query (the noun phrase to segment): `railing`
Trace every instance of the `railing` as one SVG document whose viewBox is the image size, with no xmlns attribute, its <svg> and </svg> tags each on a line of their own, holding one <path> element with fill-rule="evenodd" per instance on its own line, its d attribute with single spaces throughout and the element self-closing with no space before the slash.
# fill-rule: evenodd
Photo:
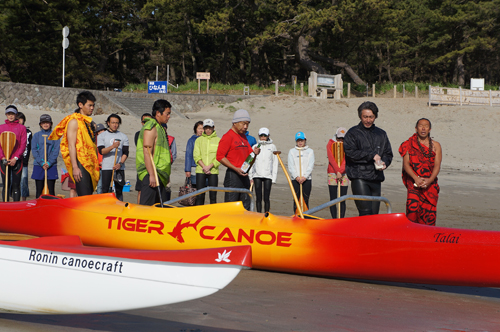
<svg viewBox="0 0 500 332">
<path fill-rule="evenodd" d="M 311 215 L 319 211 L 347 200 L 351 200 L 374 201 L 380 201 L 385 203 L 387 208 L 387 212 L 388 214 L 392 213 L 392 209 L 390 201 L 386 198 L 381 196 L 374 196 L 354 195 L 346 195 L 320 205 L 316 207 L 303 212 L 303 214 L 307 214 Z"/>
<path fill-rule="evenodd" d="M 255 198 L 251 190 L 241 188 L 237 188 L 215 187 L 206 187 L 201 189 L 185 195 L 170 200 L 163 203 L 165 205 L 171 205 L 179 202 L 190 197 L 197 196 L 208 191 L 225 192 L 232 192 L 245 193 L 250 196 L 250 211 L 255 211 Z"/>
</svg>

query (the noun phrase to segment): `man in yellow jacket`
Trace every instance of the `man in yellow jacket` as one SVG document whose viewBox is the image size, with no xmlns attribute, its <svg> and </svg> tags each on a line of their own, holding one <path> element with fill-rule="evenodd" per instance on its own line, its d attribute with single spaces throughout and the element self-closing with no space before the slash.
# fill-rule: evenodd
<svg viewBox="0 0 500 332">
<path fill-rule="evenodd" d="M 193 156 L 194 160 L 197 165 L 196 170 L 196 184 L 197 190 L 207 187 L 207 180 L 210 187 L 218 187 L 218 178 L 219 170 L 218 170 L 220 163 L 216 158 L 217 151 L 220 139 L 217 135 L 215 129 L 214 121 L 210 119 L 203 120 L 204 133 L 200 137 L 196 139 L 193 152 Z M 217 203 L 217 192 L 214 191 L 209 193 L 210 199 L 210 204 L 214 204 Z M 201 194 L 197 196 L 196 205 L 204 205 L 205 198 L 205 194 Z"/>
</svg>

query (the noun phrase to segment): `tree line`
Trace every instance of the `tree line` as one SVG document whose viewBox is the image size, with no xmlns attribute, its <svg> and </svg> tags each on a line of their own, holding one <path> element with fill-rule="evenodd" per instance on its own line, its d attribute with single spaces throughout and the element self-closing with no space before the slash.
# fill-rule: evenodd
<svg viewBox="0 0 500 332">
<path fill-rule="evenodd" d="M 118 87 L 155 79 L 158 65 L 160 80 L 166 80 L 168 64 L 170 82 L 182 84 L 194 79 L 197 71 L 211 72 L 211 81 L 227 84 L 244 83 L 265 86 L 275 79 L 290 82 L 294 74 L 301 81 L 306 81 L 310 71 L 333 74 L 342 73 L 344 80 L 356 84 L 411 81 L 451 83 L 466 87 L 470 78 L 485 78 L 486 84 L 498 84 L 500 72 L 500 0 L 482 1 L 454 0 L 196 0 L 3 0 L 0 4 L 0 80 L 47 85 L 62 85 L 62 27 L 70 27 L 69 47 L 66 51 L 65 86 L 92 88 Z"/>
</svg>

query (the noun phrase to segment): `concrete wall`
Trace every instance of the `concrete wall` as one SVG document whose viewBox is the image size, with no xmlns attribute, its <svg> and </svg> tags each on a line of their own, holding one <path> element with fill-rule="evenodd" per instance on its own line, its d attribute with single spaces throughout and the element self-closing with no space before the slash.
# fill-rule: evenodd
<svg viewBox="0 0 500 332">
<path fill-rule="evenodd" d="M 152 106 L 154 100 L 161 98 L 166 99 L 172 104 L 175 110 L 182 113 L 189 112 L 196 112 L 206 105 L 221 103 L 230 103 L 235 102 L 239 99 L 246 99 L 256 96 L 232 95 L 182 94 L 155 94 L 90 90 L 96 96 L 97 100 L 96 114 L 123 113 L 135 113 L 128 108 L 127 98 L 131 105 L 133 100 L 143 99 Z M 77 94 L 85 89 L 67 88 L 48 86 L 6 82 L 0 82 L 0 105 L 16 104 L 47 111 L 72 112 L 77 108 L 76 101 Z"/>
</svg>

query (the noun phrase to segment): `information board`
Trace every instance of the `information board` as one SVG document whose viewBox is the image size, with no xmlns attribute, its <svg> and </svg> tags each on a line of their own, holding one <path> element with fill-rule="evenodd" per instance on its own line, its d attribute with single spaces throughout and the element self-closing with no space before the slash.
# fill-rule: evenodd
<svg viewBox="0 0 500 332">
<path fill-rule="evenodd" d="M 167 88 L 168 82 L 166 81 L 149 81 L 148 84 L 148 94 L 151 93 L 167 93 Z"/>
</svg>

